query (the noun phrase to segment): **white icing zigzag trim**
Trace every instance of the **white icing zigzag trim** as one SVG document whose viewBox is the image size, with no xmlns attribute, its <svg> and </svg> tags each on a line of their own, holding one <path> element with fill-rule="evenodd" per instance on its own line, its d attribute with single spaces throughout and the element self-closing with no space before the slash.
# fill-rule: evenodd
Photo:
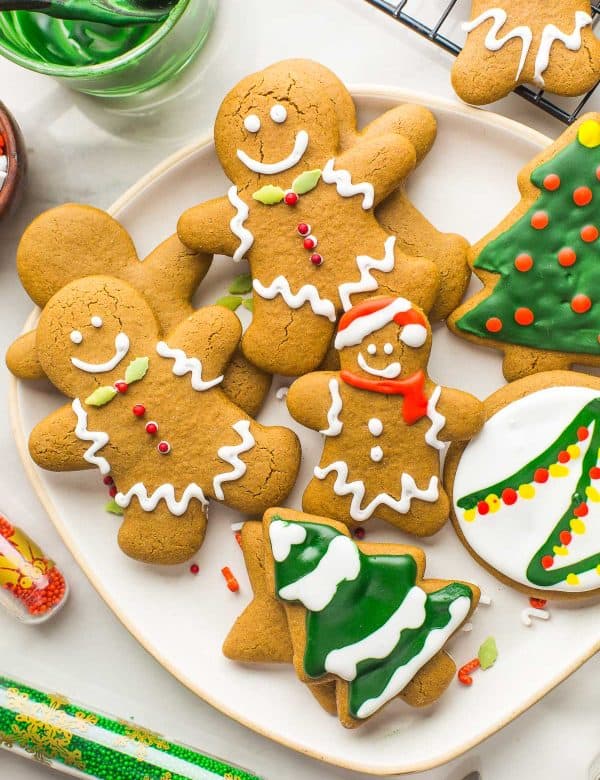
<svg viewBox="0 0 600 780">
<path fill-rule="evenodd" d="M 352 306 L 351 297 L 353 294 L 372 291 L 377 291 L 379 284 L 371 275 L 370 271 L 375 270 L 383 272 L 389 272 L 393 270 L 395 263 L 394 251 L 396 236 L 389 236 L 385 242 L 385 250 L 384 257 L 378 260 L 366 255 L 357 256 L 356 263 L 361 275 L 359 282 L 349 282 L 341 284 L 338 288 L 340 300 L 345 311 L 349 310 Z"/>
<path fill-rule="evenodd" d="M 87 462 L 98 467 L 102 475 L 107 475 L 111 469 L 110 465 L 106 458 L 97 455 L 97 452 L 109 442 L 109 436 L 106 432 L 88 430 L 87 425 L 88 416 L 86 412 L 83 408 L 79 399 L 77 398 L 72 401 L 72 408 L 77 417 L 77 424 L 74 431 L 77 438 L 83 441 L 88 441 L 92 443 L 83 456 Z"/>
<path fill-rule="evenodd" d="M 319 432 L 327 436 L 337 436 L 342 431 L 343 425 L 339 418 L 339 414 L 342 410 L 343 405 L 339 390 L 339 382 L 335 379 L 329 380 L 329 390 L 331 398 L 331 404 L 327 413 L 328 427 Z"/>
<path fill-rule="evenodd" d="M 195 483 L 188 484 L 184 491 L 180 500 L 175 498 L 175 488 L 171 483 L 166 483 L 156 488 L 152 494 L 148 495 L 147 488 L 141 481 L 133 485 L 126 494 L 120 492 L 116 494 L 115 499 L 116 504 L 124 509 L 128 507 L 133 497 L 137 497 L 142 509 L 147 512 L 154 511 L 160 500 L 164 499 L 171 514 L 181 517 L 188 508 L 189 502 L 194 498 L 198 500 L 204 508 L 208 507 L 208 502 L 201 488 Z"/>
<path fill-rule="evenodd" d="M 240 478 L 246 473 L 247 467 L 245 463 L 239 458 L 240 454 L 247 452 L 253 448 L 255 444 L 255 440 L 250 431 L 250 420 L 240 420 L 232 426 L 233 430 L 241 437 L 242 441 L 237 445 L 230 445 L 224 446 L 218 449 L 217 454 L 219 458 L 227 463 L 232 467 L 232 471 L 222 473 L 214 477 L 213 482 L 213 490 L 216 498 L 220 500 L 224 500 L 224 493 L 222 487 L 222 482 L 234 481 Z"/>
<path fill-rule="evenodd" d="M 292 293 L 289 282 L 284 276 L 280 275 L 274 279 L 272 283 L 266 288 L 257 278 L 253 282 L 253 287 L 257 294 L 263 298 L 270 300 L 274 299 L 277 295 L 281 295 L 286 303 L 290 308 L 297 309 L 308 302 L 315 314 L 326 317 L 332 322 L 336 322 L 336 312 L 334 304 L 328 299 L 320 297 L 317 288 L 311 284 L 304 284 L 296 294 Z"/>
<path fill-rule="evenodd" d="M 363 194 L 363 200 L 362 207 L 366 210 L 372 208 L 374 201 L 374 190 L 373 185 L 367 182 L 362 182 L 354 185 L 351 180 L 351 173 L 343 169 L 334 169 L 335 158 L 331 158 L 326 164 L 322 172 L 322 178 L 325 183 L 330 184 L 335 184 L 338 194 L 343 197 L 351 197 L 358 194 Z"/>
<path fill-rule="evenodd" d="M 223 381 L 223 374 L 212 380 L 207 381 L 202 379 L 202 363 L 197 357 L 189 358 L 182 349 L 170 348 L 163 340 L 156 345 L 156 352 L 162 357 L 175 360 L 172 370 L 173 374 L 180 377 L 187 373 L 191 373 L 191 384 L 193 389 L 201 392 L 209 389 L 217 385 Z"/>
<path fill-rule="evenodd" d="M 561 41 L 569 51 L 579 51 L 582 45 L 582 30 L 586 27 L 592 24 L 592 17 L 587 13 L 583 11 L 577 11 L 575 15 L 574 29 L 572 33 L 568 34 L 561 31 L 558 27 L 553 24 L 546 25 L 543 31 L 535 63 L 535 67 L 534 80 L 538 85 L 543 87 L 545 82 L 542 75 L 547 69 L 549 65 L 551 49 L 555 41 Z"/>
<path fill-rule="evenodd" d="M 361 522 L 370 518 L 376 508 L 380 505 L 384 505 L 401 514 L 405 514 L 410 510 L 411 500 L 415 498 L 432 503 L 438 500 L 439 496 L 437 476 L 432 476 L 426 489 L 419 489 L 411 475 L 402 472 L 401 479 L 401 499 L 395 499 L 387 493 L 380 493 L 363 509 L 362 504 L 366 491 L 365 485 L 361 479 L 348 483 L 348 464 L 344 461 L 336 461 L 323 468 L 315 466 L 314 473 L 316 478 L 323 480 L 332 472 L 337 472 L 333 489 L 336 495 L 341 496 L 352 495 L 350 514 L 355 521 Z"/>
<path fill-rule="evenodd" d="M 236 210 L 236 214 L 231 220 L 229 224 L 232 231 L 240 240 L 240 244 L 233 256 L 233 261 L 238 262 L 243 258 L 254 242 L 254 235 L 243 225 L 249 214 L 249 209 L 247 205 L 239 196 L 237 192 L 237 187 L 234 185 L 228 189 L 228 198 L 231 204 Z"/>
<path fill-rule="evenodd" d="M 431 421 L 431 426 L 425 434 L 425 440 L 427 444 L 436 449 L 440 450 L 444 449 L 445 443 L 438 438 L 438 435 L 445 425 L 446 419 L 444 415 L 437 411 L 437 403 L 441 394 L 441 387 L 437 386 L 433 392 L 428 402 L 426 414 Z"/>
<path fill-rule="evenodd" d="M 498 34 L 508 19 L 508 15 L 505 10 L 498 8 L 492 8 L 484 12 L 472 21 L 463 23 L 462 29 L 469 33 L 488 20 L 493 19 L 494 22 L 487 34 L 483 45 L 490 51 L 498 51 L 510 40 L 516 38 L 521 38 L 522 42 L 522 50 L 518 70 L 514 81 L 518 81 L 523 70 L 533 39 L 533 34 L 530 28 L 524 25 L 515 28 L 511 31 L 501 38 L 497 38 Z"/>
</svg>

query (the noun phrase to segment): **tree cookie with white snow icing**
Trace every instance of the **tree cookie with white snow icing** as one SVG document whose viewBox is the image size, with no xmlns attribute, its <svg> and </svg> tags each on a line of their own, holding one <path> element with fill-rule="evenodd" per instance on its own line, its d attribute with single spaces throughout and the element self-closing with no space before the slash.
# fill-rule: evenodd
<svg viewBox="0 0 600 780">
<path fill-rule="evenodd" d="M 353 526 L 376 516 L 416 536 L 427 536 L 437 532 L 449 516 L 449 501 L 439 478 L 440 454 L 445 442 L 471 439 L 483 422 L 483 407 L 477 399 L 462 391 L 438 386 L 426 373 L 431 344 L 430 326 L 423 312 L 404 298 L 377 297 L 360 302 L 341 317 L 335 341 L 342 370 L 315 372 L 297 379 L 290 388 L 286 401 L 291 415 L 301 424 L 321 432 L 325 438 L 321 459 L 303 496 L 303 509 L 314 514 L 320 513 Z"/>
<path fill-rule="evenodd" d="M 266 427 L 254 421 L 222 391 L 224 371 L 241 338 L 241 324 L 234 313 L 219 305 L 199 309 L 163 337 L 151 307 L 141 293 L 125 282 L 108 276 L 92 276 L 66 284 L 44 306 L 35 335 L 36 355 L 47 378 L 71 401 L 45 418 L 32 430 L 28 446 L 36 464 L 53 471 L 74 471 L 97 467 L 104 476 L 111 475 L 117 488 L 115 503 L 125 512 L 118 541 L 125 554 L 145 562 L 169 564 L 185 561 L 201 546 L 205 533 L 209 500 L 219 501 L 244 513 L 256 514 L 285 499 L 294 484 L 300 462 L 300 446 L 296 435 L 285 427 Z"/>
<path fill-rule="evenodd" d="M 600 593 L 600 379 L 574 372 L 556 371 L 525 378 L 501 388 L 484 402 L 486 421 L 481 430 L 469 443 L 453 444 L 449 449 L 445 469 L 445 483 L 453 498 L 452 518 L 457 534 L 473 557 L 499 579 L 531 596 L 556 599 L 579 599 Z"/>
<path fill-rule="evenodd" d="M 581 95 L 594 87 L 600 78 L 600 42 L 593 32 L 590 0 L 473 0 L 470 20 L 462 26 L 468 34 L 467 41 L 453 68 L 452 83 L 457 94 L 467 102 L 479 105 L 493 102 L 505 96 L 520 84 L 530 84 L 559 95 L 572 96 Z"/>
</svg>

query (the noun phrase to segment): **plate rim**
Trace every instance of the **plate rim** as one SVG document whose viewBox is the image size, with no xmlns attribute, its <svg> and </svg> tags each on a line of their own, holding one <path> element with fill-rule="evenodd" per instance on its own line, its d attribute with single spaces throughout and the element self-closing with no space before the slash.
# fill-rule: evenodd
<svg viewBox="0 0 600 780">
<path fill-rule="evenodd" d="M 291 738 L 282 737 L 229 710 L 226 703 L 216 702 L 212 696 L 190 680 L 181 670 L 177 670 L 151 643 L 142 636 L 105 590 L 102 583 L 77 554 L 77 545 L 45 488 L 40 475 L 29 455 L 27 440 L 20 424 L 19 380 L 12 373 L 9 377 L 8 400 L 9 419 L 18 454 L 28 480 L 35 492 L 37 497 L 69 551 L 96 591 L 126 629 L 157 662 L 177 680 L 201 699 L 228 717 L 256 733 L 288 748 L 328 764 L 349 770 L 381 777 L 421 772 L 439 767 L 461 756 L 509 724 L 543 698 L 558 685 L 569 677 L 600 649 L 600 637 L 592 647 L 550 680 L 541 692 L 534 694 L 483 733 L 436 757 L 402 766 L 391 765 L 383 766 L 339 760 L 296 742 Z M 417 91 L 369 83 L 359 83 L 348 87 L 353 99 L 389 99 L 400 102 L 422 105 L 431 109 L 467 117 L 486 126 L 503 129 L 542 148 L 552 143 L 552 139 L 521 123 L 491 111 L 472 107 L 465 104 Z M 116 217 L 137 197 L 159 177 L 198 152 L 213 144 L 212 128 L 160 162 L 140 178 L 108 207 L 107 212 Z M 24 322 L 23 333 L 31 329 L 40 311 L 36 306 Z"/>
</svg>

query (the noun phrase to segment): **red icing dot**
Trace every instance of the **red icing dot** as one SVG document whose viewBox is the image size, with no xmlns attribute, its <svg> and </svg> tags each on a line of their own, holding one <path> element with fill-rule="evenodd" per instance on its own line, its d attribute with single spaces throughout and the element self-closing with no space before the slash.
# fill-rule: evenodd
<svg viewBox="0 0 600 780">
<path fill-rule="evenodd" d="M 592 201 L 593 197 L 592 191 L 588 186 L 583 186 L 576 189 L 573 193 L 573 200 L 576 205 L 580 207 L 586 206 Z"/>
<path fill-rule="evenodd" d="M 151 421 L 146 424 L 145 429 L 146 432 L 151 435 L 155 435 L 158 431 L 158 425 L 155 421 Z"/>
<path fill-rule="evenodd" d="M 317 243 L 313 236 L 309 236 L 305 238 L 304 237 L 303 245 L 305 249 L 310 250 L 316 247 Z"/>
<path fill-rule="evenodd" d="M 505 488 L 502 493 L 502 498 L 503 502 L 507 505 L 512 505 L 518 500 L 518 495 L 516 491 L 512 488 Z"/>
<path fill-rule="evenodd" d="M 598 238 L 600 234 L 598 228 L 592 225 L 583 227 L 580 234 L 583 241 L 587 243 L 591 243 L 595 242 Z"/>
<path fill-rule="evenodd" d="M 516 323 L 522 326 L 527 326 L 531 325 L 534 321 L 534 315 L 532 311 L 528 308 L 524 307 L 520 307 L 515 311 L 514 318 Z"/>
<path fill-rule="evenodd" d="M 311 226 L 306 223 L 299 223 L 297 227 L 297 231 L 301 236 L 305 236 L 309 234 L 310 232 L 310 227 Z"/>
<path fill-rule="evenodd" d="M 558 455 L 558 458 L 557 458 L 560 463 L 565 463 L 569 462 L 570 458 L 570 457 L 569 453 L 565 451 L 561 451 Z"/>
<path fill-rule="evenodd" d="M 317 253 L 315 253 L 310 256 L 310 260 L 313 265 L 318 266 L 322 265 L 323 263 L 323 259 L 321 255 Z"/>
<path fill-rule="evenodd" d="M 140 404 L 135 404 L 132 410 L 133 414 L 137 417 L 142 417 L 145 413 L 145 409 L 144 405 Z"/>
<path fill-rule="evenodd" d="M 600 479 L 600 468 L 598 467 L 592 467 L 589 472 L 589 475 L 591 479 Z"/>
<path fill-rule="evenodd" d="M 579 294 L 574 296 L 571 302 L 571 307 L 574 312 L 580 314 L 587 312 L 591 308 L 592 304 L 591 299 L 587 295 L 583 294 Z"/>
<path fill-rule="evenodd" d="M 587 439 L 589 435 L 589 431 L 587 427 L 583 426 L 582 426 L 578 428 L 577 433 L 577 437 L 579 441 L 583 441 Z"/>
<path fill-rule="evenodd" d="M 544 569 L 548 569 L 552 567 L 554 560 L 552 556 L 548 555 L 544 556 L 543 556 L 541 560 L 541 564 Z"/>
<path fill-rule="evenodd" d="M 190 571 L 193 575 L 197 575 L 198 574 L 200 569 L 199 568 L 198 564 L 194 563 L 190 565 Z"/>
<path fill-rule="evenodd" d="M 489 505 L 484 501 L 480 501 L 477 505 L 477 509 L 480 515 L 486 515 L 489 511 Z"/>
<path fill-rule="evenodd" d="M 544 229 L 548 226 L 549 222 L 549 217 L 546 211 L 539 211 L 533 214 L 531 219 L 531 223 L 532 227 L 538 230 Z"/>
<path fill-rule="evenodd" d="M 125 381 L 121 380 L 117 380 L 114 384 L 115 389 L 120 393 L 126 393 L 128 389 L 128 385 Z"/>
<path fill-rule="evenodd" d="M 356 538 L 360 540 L 364 539 L 366 533 L 364 527 L 360 527 L 355 529 L 353 533 L 354 533 L 355 538 Z"/>
<path fill-rule="evenodd" d="M 560 187 L 561 183 L 560 177 L 556 174 L 550 174 L 545 177 L 543 184 L 545 189 L 549 191 L 556 191 Z"/>
<path fill-rule="evenodd" d="M 560 540 L 563 545 L 569 545 L 572 539 L 572 534 L 568 531 L 565 530 L 560 532 L 559 537 Z"/>
<path fill-rule="evenodd" d="M 487 320 L 486 325 L 487 330 L 492 333 L 496 333 L 502 330 L 503 324 L 500 318 L 496 317 L 492 317 Z"/>
<path fill-rule="evenodd" d="M 157 447 L 158 451 L 162 454 L 167 454 L 171 451 L 171 447 L 169 443 L 166 441 L 161 441 L 158 445 Z"/>
<path fill-rule="evenodd" d="M 530 270 L 533 266 L 533 261 L 532 257 L 528 254 L 522 252 L 515 260 L 515 268 L 521 272 L 526 272 Z"/>
<path fill-rule="evenodd" d="M 537 483 L 545 483 L 549 477 L 549 473 L 548 469 L 544 468 L 537 468 L 534 474 L 534 481 Z"/>
<path fill-rule="evenodd" d="M 112 485 L 109 490 L 109 494 L 111 497 L 115 497 L 117 493 L 117 489 L 115 485 Z"/>
<path fill-rule="evenodd" d="M 296 204 L 298 201 L 298 195 L 294 192 L 289 191 L 285 194 L 284 198 L 284 202 L 288 205 L 292 206 Z"/>
<path fill-rule="evenodd" d="M 565 247 L 559 251 L 558 256 L 558 261 L 561 266 L 566 267 L 572 266 L 577 260 L 577 256 L 574 250 L 569 247 Z"/>
<path fill-rule="evenodd" d="M 575 507 L 573 511 L 576 517 L 583 517 L 587 515 L 589 511 L 589 509 L 586 503 L 581 503 L 581 504 L 576 507 Z"/>
<path fill-rule="evenodd" d="M 103 478 L 103 483 L 106 485 L 112 485 L 114 481 L 112 477 L 113 476 L 108 475 Z"/>
</svg>

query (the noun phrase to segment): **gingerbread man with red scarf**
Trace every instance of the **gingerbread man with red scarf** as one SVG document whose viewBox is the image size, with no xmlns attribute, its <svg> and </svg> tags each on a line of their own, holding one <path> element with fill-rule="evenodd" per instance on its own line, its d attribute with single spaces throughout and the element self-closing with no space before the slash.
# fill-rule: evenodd
<svg viewBox="0 0 600 780">
<path fill-rule="evenodd" d="M 471 439 L 483 425 L 483 407 L 480 401 L 465 392 L 436 385 L 427 375 L 426 369 L 431 347 L 431 328 L 423 312 L 404 298 L 378 297 L 363 301 L 344 314 L 339 323 L 334 345 L 340 356 L 341 370 L 309 373 L 292 383 L 287 398 L 288 410 L 299 423 L 323 433 L 325 441 L 321 459 L 303 495 L 303 511 L 334 518 L 354 527 L 376 516 L 415 536 L 430 536 L 441 528 L 449 515 L 449 500 L 440 481 L 440 454 L 446 442 Z"/>
</svg>

